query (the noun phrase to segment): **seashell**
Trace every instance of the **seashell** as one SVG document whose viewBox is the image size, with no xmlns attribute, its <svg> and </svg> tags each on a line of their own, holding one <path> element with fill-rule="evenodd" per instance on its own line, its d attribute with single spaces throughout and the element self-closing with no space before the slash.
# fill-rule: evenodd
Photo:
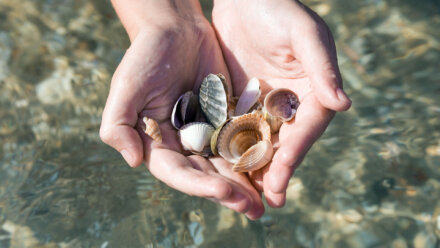
<svg viewBox="0 0 440 248">
<path fill-rule="evenodd" d="M 263 167 L 272 160 L 273 152 L 273 147 L 270 141 L 266 140 L 263 140 L 252 146 L 246 151 L 242 155 L 237 163 L 233 166 L 232 170 L 235 172 L 244 172 L 257 170 Z"/>
<path fill-rule="evenodd" d="M 270 127 L 261 114 L 257 113 L 250 113 L 252 114 L 247 114 L 234 118 L 224 125 L 219 132 L 216 147 L 218 154 L 222 156 L 226 160 L 234 164 L 238 162 L 242 156 L 247 150 L 255 145 L 260 141 L 264 140 L 270 143 L 271 137 Z M 260 162 L 256 160 L 252 160 L 256 165 L 260 165 Z M 253 165 L 246 165 L 247 168 L 254 168 Z"/>
<path fill-rule="evenodd" d="M 211 138 L 210 145 L 211 143 L 211 151 L 213 154 L 214 155 L 219 155 L 216 148 L 217 144 L 218 136 L 220 132 L 224 125 L 225 125 L 231 120 L 228 120 L 226 121 L 216 129 Z"/>
<path fill-rule="evenodd" d="M 252 78 L 248 83 L 246 87 L 243 91 L 236 105 L 235 112 L 234 116 L 239 116 L 249 112 L 250 109 L 257 103 L 260 96 L 261 96 L 261 92 L 260 83 L 258 79 L 256 78 Z"/>
<path fill-rule="evenodd" d="M 271 127 L 273 133 L 277 133 L 283 122 L 289 121 L 294 118 L 297 109 L 299 105 L 298 99 L 295 93 L 289 89 L 283 88 L 271 90 L 265 97 L 264 102 L 263 113 L 264 117 Z"/>
<path fill-rule="evenodd" d="M 216 128 L 226 121 L 228 112 L 228 98 L 227 87 L 223 76 L 209 74 L 203 81 L 200 87 L 199 94 L 199 100 L 200 106 L 202 110 L 206 117 L 212 125 Z"/>
<path fill-rule="evenodd" d="M 159 126 L 157 122 L 153 119 L 147 117 L 143 117 L 143 122 L 145 123 L 145 127 L 143 131 L 148 135 L 155 141 L 159 143 L 162 143 L 162 138 Z"/>
<path fill-rule="evenodd" d="M 171 123 L 176 129 L 180 129 L 182 126 L 191 122 L 202 121 L 203 114 L 202 113 L 199 105 L 198 96 L 191 91 L 189 91 L 179 97 L 174 106 L 171 117 Z"/>
<path fill-rule="evenodd" d="M 183 126 L 179 131 L 180 140 L 183 147 L 183 149 L 190 151 L 194 153 L 199 153 L 203 154 L 206 153 L 206 149 L 210 149 L 210 143 L 211 137 L 215 130 L 210 124 L 199 122 L 194 122 Z"/>
</svg>

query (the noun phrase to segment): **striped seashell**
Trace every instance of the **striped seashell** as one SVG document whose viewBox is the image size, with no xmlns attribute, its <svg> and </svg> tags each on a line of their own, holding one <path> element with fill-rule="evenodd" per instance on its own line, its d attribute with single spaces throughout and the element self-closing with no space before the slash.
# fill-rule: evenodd
<svg viewBox="0 0 440 248">
<path fill-rule="evenodd" d="M 254 145 L 253 145 L 243 153 L 238 162 L 233 166 L 232 170 L 235 172 L 245 172 L 257 170 L 263 167 L 272 160 L 273 154 L 273 147 L 270 141 L 266 140 L 261 140 L 263 141 L 259 141 Z"/>
<path fill-rule="evenodd" d="M 181 143 L 184 150 L 190 151 L 196 154 L 206 154 L 210 147 L 210 143 L 211 137 L 215 130 L 210 124 L 199 122 L 194 122 L 188 124 L 184 126 L 179 130 L 179 134 Z"/>
<path fill-rule="evenodd" d="M 204 114 L 211 124 L 216 128 L 226 121 L 228 114 L 228 98 L 227 87 L 223 76 L 209 74 L 203 81 L 200 87 L 199 94 L 199 100 L 200 106 Z"/>
<path fill-rule="evenodd" d="M 157 122 L 153 119 L 147 117 L 143 117 L 143 121 L 145 125 L 145 127 L 143 131 L 155 141 L 159 143 L 162 143 L 162 138 L 159 126 Z"/>
<path fill-rule="evenodd" d="M 293 119 L 296 113 L 299 103 L 298 98 L 294 92 L 288 89 L 284 88 L 279 88 L 271 91 L 267 94 L 264 100 L 264 106 L 262 112 L 265 119 L 271 126 L 272 133 L 278 132 L 283 122 L 289 121 Z"/>
<path fill-rule="evenodd" d="M 249 149 L 255 145 L 259 144 L 260 141 L 266 141 L 270 143 L 270 149 L 272 149 L 271 140 L 271 133 L 269 124 L 264 119 L 262 115 L 258 113 L 251 113 L 236 117 L 235 117 L 223 126 L 219 132 L 215 147 L 219 155 L 229 162 L 235 164 L 239 162 L 244 154 L 246 154 Z M 244 167 L 247 168 L 239 171 L 249 171 L 254 170 L 258 167 L 262 167 L 263 160 L 267 160 L 267 155 L 263 156 L 260 156 L 261 161 L 256 158 L 258 157 L 246 158 L 242 161 L 252 161 L 252 164 L 247 164 L 243 167 L 240 163 L 238 168 Z M 264 151 L 265 155 L 268 151 Z M 259 149 L 258 152 L 262 152 Z M 265 147 L 269 149 L 266 145 Z"/>
</svg>

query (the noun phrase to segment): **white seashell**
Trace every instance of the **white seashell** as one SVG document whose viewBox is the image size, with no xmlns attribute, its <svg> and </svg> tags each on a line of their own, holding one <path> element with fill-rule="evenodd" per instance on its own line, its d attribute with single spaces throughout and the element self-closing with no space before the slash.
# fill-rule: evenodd
<svg viewBox="0 0 440 248">
<path fill-rule="evenodd" d="M 226 160 L 234 164 L 238 162 L 243 154 L 251 147 L 263 140 L 270 142 L 271 138 L 270 126 L 263 118 L 262 114 L 254 113 L 247 114 L 234 118 L 224 125 L 219 132 L 216 147 L 218 154 L 222 156 Z"/>
<path fill-rule="evenodd" d="M 239 116 L 249 112 L 250 109 L 257 103 L 260 96 L 261 96 L 261 92 L 260 83 L 258 79 L 256 78 L 252 78 L 248 83 L 246 87 L 243 91 L 236 105 L 235 112 L 234 116 Z"/>
<path fill-rule="evenodd" d="M 215 130 L 212 126 L 206 123 L 198 122 L 193 122 L 195 123 L 190 123 L 182 127 L 179 131 L 180 140 L 182 145 L 184 149 L 196 153 L 202 153 L 206 147 L 210 148 L 210 143 L 211 137 Z"/>
<path fill-rule="evenodd" d="M 243 153 L 238 162 L 232 168 L 234 172 L 243 172 L 254 171 L 259 169 L 263 167 L 272 160 L 273 152 L 273 147 L 270 141 L 266 140 L 263 140 L 250 147 L 247 151 Z"/>
<path fill-rule="evenodd" d="M 226 121 L 228 112 L 228 99 L 227 88 L 222 76 L 215 75 L 210 73 L 203 81 L 200 87 L 199 94 L 199 100 L 200 106 L 203 112 L 211 124 L 216 128 Z"/>
<path fill-rule="evenodd" d="M 154 120 L 150 118 L 146 117 L 144 117 L 143 120 L 145 127 L 143 130 L 146 134 L 150 136 L 151 138 L 157 142 L 162 143 L 162 138 L 160 130 L 158 123 Z"/>
<path fill-rule="evenodd" d="M 263 114 L 266 120 L 270 125 L 273 133 L 277 132 L 281 126 L 283 122 L 287 122 L 294 118 L 297 109 L 299 105 L 298 99 L 295 93 L 289 89 L 283 88 L 279 88 L 271 91 L 267 94 L 264 100 Z"/>
</svg>

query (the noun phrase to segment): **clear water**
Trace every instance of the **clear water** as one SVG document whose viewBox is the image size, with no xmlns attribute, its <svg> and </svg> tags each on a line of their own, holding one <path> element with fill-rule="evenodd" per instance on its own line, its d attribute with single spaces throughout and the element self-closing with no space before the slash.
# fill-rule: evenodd
<svg viewBox="0 0 440 248">
<path fill-rule="evenodd" d="M 144 168 L 129 169 L 117 152 L 102 143 L 98 136 L 100 119 L 112 74 L 129 43 L 125 33 L 107 0 L 19 1 L 0 0 L 0 247 L 325 247 L 440 247 L 440 2 L 433 0 L 418 1 L 412 0 L 308 0 L 304 2 L 324 17 L 334 34 L 346 90 L 354 101 L 349 112 L 338 114 L 321 139 L 316 143 L 290 183 L 287 204 L 283 209 L 268 209 L 262 220 L 251 222 L 241 215 L 207 201 L 181 194 L 154 179 Z M 212 3 L 203 0 L 207 12 Z"/>
</svg>

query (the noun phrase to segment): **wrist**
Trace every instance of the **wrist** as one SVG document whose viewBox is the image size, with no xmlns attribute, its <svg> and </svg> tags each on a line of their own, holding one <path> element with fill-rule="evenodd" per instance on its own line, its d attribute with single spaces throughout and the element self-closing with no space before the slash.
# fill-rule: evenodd
<svg viewBox="0 0 440 248">
<path fill-rule="evenodd" d="M 173 30 L 182 28 L 189 25 L 196 26 L 207 21 L 203 14 L 200 4 L 198 0 L 187 0 L 183 1 L 179 0 L 112 0 L 112 4 L 129 36 L 129 37 L 132 42 L 142 30 L 154 29 L 167 30 Z"/>
</svg>

